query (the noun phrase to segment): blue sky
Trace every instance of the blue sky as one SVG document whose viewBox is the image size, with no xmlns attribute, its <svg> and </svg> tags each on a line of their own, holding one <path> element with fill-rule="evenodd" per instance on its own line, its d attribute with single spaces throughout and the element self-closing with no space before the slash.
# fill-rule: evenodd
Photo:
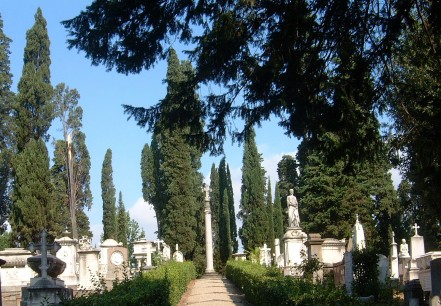
<svg viewBox="0 0 441 306">
<path fill-rule="evenodd" d="M 125 205 L 132 217 L 145 229 L 148 239 L 155 239 L 156 222 L 151 206 L 142 200 L 140 169 L 141 151 L 145 143 L 150 143 L 151 136 L 137 126 L 133 120 L 127 122 L 127 116 L 123 114 L 122 104 L 147 107 L 156 103 L 165 96 L 166 88 L 163 82 L 166 72 L 166 62 L 160 62 L 151 70 L 128 76 L 106 71 L 104 66 L 93 66 L 83 53 L 67 49 L 66 44 L 67 33 L 59 22 L 74 17 L 92 2 L 83 0 L 0 0 L 0 13 L 4 22 L 3 32 L 14 41 L 10 45 L 11 72 L 14 74 L 12 90 L 16 93 L 23 66 L 23 54 L 26 41 L 26 31 L 32 27 L 36 10 L 40 7 L 46 20 L 51 46 L 51 81 L 53 86 L 63 82 L 72 89 L 77 89 L 81 96 L 79 104 L 83 109 L 83 130 L 86 135 L 86 142 L 91 158 L 91 186 L 93 197 L 93 207 L 88 213 L 93 233 L 93 243 L 99 245 L 99 236 L 102 230 L 102 205 L 100 184 L 102 163 L 107 149 L 112 149 L 113 178 L 117 193 L 122 192 Z M 284 154 L 295 154 L 299 141 L 285 136 L 275 122 L 268 122 L 256 130 L 256 141 L 263 158 L 263 166 L 273 181 L 272 188 L 277 175 L 277 164 Z M 243 148 L 227 139 L 225 147 L 226 159 L 231 171 L 235 194 L 236 212 L 240 194 L 241 167 Z M 213 161 L 217 166 L 221 157 L 214 158 L 207 155 L 203 157 L 201 171 L 207 178 Z M 57 139 L 62 138 L 55 121 L 50 131 L 51 136 Z M 53 151 L 52 144 L 47 145 L 52 159 Z M 185 59 L 183 54 L 179 54 L 180 59 Z M 178 51 L 183 47 L 174 46 Z"/>
</svg>

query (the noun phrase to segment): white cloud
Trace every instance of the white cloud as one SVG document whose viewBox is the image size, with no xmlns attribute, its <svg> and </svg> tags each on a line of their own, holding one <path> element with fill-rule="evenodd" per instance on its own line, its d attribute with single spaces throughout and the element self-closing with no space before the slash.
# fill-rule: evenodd
<svg viewBox="0 0 441 306">
<path fill-rule="evenodd" d="M 146 236 L 147 240 L 153 240 L 157 238 L 157 236 L 155 233 L 157 230 L 157 223 L 155 215 L 155 211 L 151 205 L 144 201 L 141 196 L 132 206 L 132 207 L 128 209 L 131 218 L 139 223 L 140 227 L 144 229 Z"/>
</svg>

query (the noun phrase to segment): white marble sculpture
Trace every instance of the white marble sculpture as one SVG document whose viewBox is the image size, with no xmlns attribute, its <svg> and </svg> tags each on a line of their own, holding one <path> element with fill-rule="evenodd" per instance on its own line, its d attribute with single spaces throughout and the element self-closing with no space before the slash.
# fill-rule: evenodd
<svg viewBox="0 0 441 306">
<path fill-rule="evenodd" d="M 298 209 L 298 202 L 295 196 L 294 195 L 294 190 L 290 188 L 290 194 L 287 198 L 288 214 L 288 226 L 291 227 L 299 227 L 300 221 Z"/>
</svg>

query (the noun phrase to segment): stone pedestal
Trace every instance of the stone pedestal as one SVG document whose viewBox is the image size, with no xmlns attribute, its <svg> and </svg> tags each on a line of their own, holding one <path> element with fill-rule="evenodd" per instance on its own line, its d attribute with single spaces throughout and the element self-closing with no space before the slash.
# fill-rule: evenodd
<svg viewBox="0 0 441 306">
<path fill-rule="evenodd" d="M 61 247 L 56 254 L 57 257 L 61 259 L 66 263 L 66 267 L 63 273 L 58 277 L 65 282 L 65 285 L 71 287 L 75 287 L 78 285 L 77 256 L 77 246 L 78 242 L 77 241 L 66 236 L 62 238 L 54 240 L 61 245 Z"/>
<path fill-rule="evenodd" d="M 419 268 L 417 263 L 417 259 L 425 254 L 424 240 L 423 236 L 421 236 L 417 234 L 415 234 L 415 235 L 411 237 L 410 245 L 411 251 L 411 258 L 409 272 L 409 280 L 412 280 L 419 279 Z"/>
<path fill-rule="evenodd" d="M 79 283 L 81 289 L 90 290 L 94 289 L 93 278 L 97 280 L 99 273 L 99 266 L 98 255 L 100 251 L 96 249 L 90 249 L 86 250 L 78 250 L 79 262 Z"/>
<path fill-rule="evenodd" d="M 300 227 L 288 227 L 286 232 L 282 239 L 284 243 L 285 254 L 285 261 L 284 274 L 285 276 L 289 275 L 290 276 L 301 277 L 302 275 L 298 268 L 297 268 L 301 263 L 304 258 L 302 258 L 302 252 L 306 257 L 307 251 L 305 244 L 307 240 L 307 234 L 302 231 Z"/>
<path fill-rule="evenodd" d="M 65 288 L 64 282 L 60 279 L 47 278 L 38 277 L 31 279 L 30 286 L 22 288 L 22 299 L 21 306 L 31 306 L 52 305 L 56 305 L 60 304 L 62 300 L 71 300 L 73 297 L 73 290 L 70 288 Z"/>
<path fill-rule="evenodd" d="M 308 239 L 305 244 L 308 250 L 308 260 L 315 258 L 316 259 L 320 262 L 322 263 L 323 262 L 322 251 L 322 245 L 325 240 L 321 238 L 321 234 L 312 233 L 308 235 Z M 321 268 L 319 271 L 315 272 L 315 274 L 313 280 L 316 281 L 316 280 L 321 281 L 323 280 L 323 271 Z"/>
<path fill-rule="evenodd" d="M 390 277 L 393 279 L 398 279 L 399 277 L 399 269 L 398 252 L 397 243 L 393 240 L 390 246 L 391 246 L 390 253 L 390 266 L 391 264 L 390 273 Z"/>
</svg>

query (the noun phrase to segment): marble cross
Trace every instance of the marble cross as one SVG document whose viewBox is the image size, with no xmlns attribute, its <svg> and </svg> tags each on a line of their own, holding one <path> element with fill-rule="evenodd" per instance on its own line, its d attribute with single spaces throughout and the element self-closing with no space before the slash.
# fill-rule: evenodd
<svg viewBox="0 0 441 306">
<path fill-rule="evenodd" d="M 418 232 L 416 231 L 421 227 L 417 225 L 417 224 L 416 222 L 412 228 L 415 230 L 415 236 L 418 236 Z"/>
<path fill-rule="evenodd" d="M 47 237 L 48 233 L 44 228 L 40 235 L 41 239 L 41 243 L 38 244 L 30 243 L 28 248 L 33 254 L 36 250 L 40 250 L 41 256 L 41 265 L 39 266 L 41 273 L 41 277 L 43 278 L 47 278 L 47 271 L 49 267 L 48 265 L 47 258 L 47 252 L 48 250 L 52 250 L 56 253 L 61 247 L 61 245 L 57 242 L 50 244 L 47 243 Z"/>
<path fill-rule="evenodd" d="M 157 245 L 157 251 L 160 252 L 160 244 L 163 243 L 164 243 L 164 241 L 159 239 L 158 237 L 158 239 L 154 241 Z"/>
</svg>

